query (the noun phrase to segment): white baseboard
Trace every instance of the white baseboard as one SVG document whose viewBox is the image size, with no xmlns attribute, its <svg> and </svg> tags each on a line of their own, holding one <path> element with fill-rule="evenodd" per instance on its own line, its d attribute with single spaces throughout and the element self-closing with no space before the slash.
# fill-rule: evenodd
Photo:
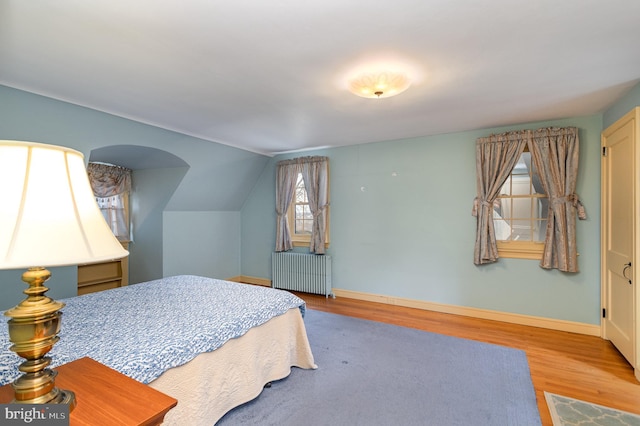
<svg viewBox="0 0 640 426">
<path fill-rule="evenodd" d="M 334 296 L 399 306 L 459 315 L 482 319 L 492 320 L 556 330 L 600 337 L 601 333 L 600 326 L 591 324 L 517 314 L 462 306 L 444 304 L 411 299 L 338 289 L 332 289 Z M 240 275 L 226 279 L 230 281 L 246 283 L 271 287 L 271 280 L 264 278 Z"/>
<path fill-rule="evenodd" d="M 601 337 L 600 325 L 596 325 L 562 320 L 539 317 L 474 308 L 436 303 L 410 299 L 337 289 L 333 289 L 334 294 L 338 297 L 342 297 L 387 304 L 420 309 L 484 319 L 537 327 Z"/>
</svg>

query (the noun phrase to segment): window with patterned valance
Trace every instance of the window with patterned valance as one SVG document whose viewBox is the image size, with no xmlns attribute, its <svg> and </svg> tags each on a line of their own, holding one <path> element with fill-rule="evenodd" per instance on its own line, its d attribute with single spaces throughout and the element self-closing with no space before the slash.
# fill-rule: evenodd
<svg viewBox="0 0 640 426">
<path fill-rule="evenodd" d="M 87 169 L 90 182 L 99 207 L 112 230 L 115 236 L 121 241 L 128 241 L 132 240 L 130 221 L 130 212 L 129 201 L 132 185 L 132 170 L 115 165 L 100 163 L 89 163 Z"/>
</svg>

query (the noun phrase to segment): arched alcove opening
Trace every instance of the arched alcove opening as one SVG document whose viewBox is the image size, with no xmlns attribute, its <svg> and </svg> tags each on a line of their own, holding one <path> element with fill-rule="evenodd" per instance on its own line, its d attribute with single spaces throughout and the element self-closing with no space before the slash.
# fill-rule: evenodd
<svg viewBox="0 0 640 426">
<path fill-rule="evenodd" d="M 191 166 L 178 156 L 157 148 L 133 145 L 113 145 L 95 149 L 90 152 L 89 162 L 99 162 L 112 164 L 128 168 L 133 171 L 133 187 L 131 201 L 131 220 L 133 240 L 129 245 L 129 283 L 133 284 L 163 277 L 163 213 L 166 206 Z"/>
</svg>

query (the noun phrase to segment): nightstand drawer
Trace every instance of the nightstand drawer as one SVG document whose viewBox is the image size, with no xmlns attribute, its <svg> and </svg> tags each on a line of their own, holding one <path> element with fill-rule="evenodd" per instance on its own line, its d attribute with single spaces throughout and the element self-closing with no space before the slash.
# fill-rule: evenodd
<svg viewBox="0 0 640 426">
<path fill-rule="evenodd" d="M 96 283 L 78 284 L 78 288 L 77 292 L 79 296 L 80 295 L 111 289 L 116 288 L 122 286 L 122 281 L 119 279 L 109 281 Z"/>
<path fill-rule="evenodd" d="M 128 255 L 126 257 L 119 259 L 97 263 L 78 265 L 77 272 L 78 279 L 77 284 L 78 289 L 77 292 L 80 295 L 129 285 L 128 284 Z M 123 248 L 128 249 L 128 242 L 121 242 Z"/>
<path fill-rule="evenodd" d="M 83 265 L 78 266 L 78 283 L 81 285 L 87 283 L 112 280 L 120 278 L 122 274 L 120 261 L 109 262 Z"/>
</svg>

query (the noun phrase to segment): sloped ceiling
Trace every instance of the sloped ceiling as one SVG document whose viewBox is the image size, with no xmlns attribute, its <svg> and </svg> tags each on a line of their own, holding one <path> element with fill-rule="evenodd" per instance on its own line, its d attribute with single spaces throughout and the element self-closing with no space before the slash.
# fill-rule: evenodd
<svg viewBox="0 0 640 426">
<path fill-rule="evenodd" d="M 0 2 L 0 84 L 62 100 L 208 140 L 263 154 L 381 141 L 599 113 L 603 111 L 639 81 L 640 1 L 634 0 L 398 0 L 390 3 L 377 0 L 233 0 L 162 0 L 110 1 L 50 0 L 28 1 L 9 0 Z M 414 84 L 398 97 L 371 100 L 357 97 L 346 91 L 346 77 L 364 65 L 384 62 L 404 65 Z"/>
<path fill-rule="evenodd" d="M 154 168 L 165 168 L 188 167 L 190 166 L 182 159 L 166 151 L 154 148 L 130 145 L 113 145 L 92 150 L 89 157 L 89 162 L 101 162 L 110 164 L 114 164 L 134 170 Z"/>
</svg>

